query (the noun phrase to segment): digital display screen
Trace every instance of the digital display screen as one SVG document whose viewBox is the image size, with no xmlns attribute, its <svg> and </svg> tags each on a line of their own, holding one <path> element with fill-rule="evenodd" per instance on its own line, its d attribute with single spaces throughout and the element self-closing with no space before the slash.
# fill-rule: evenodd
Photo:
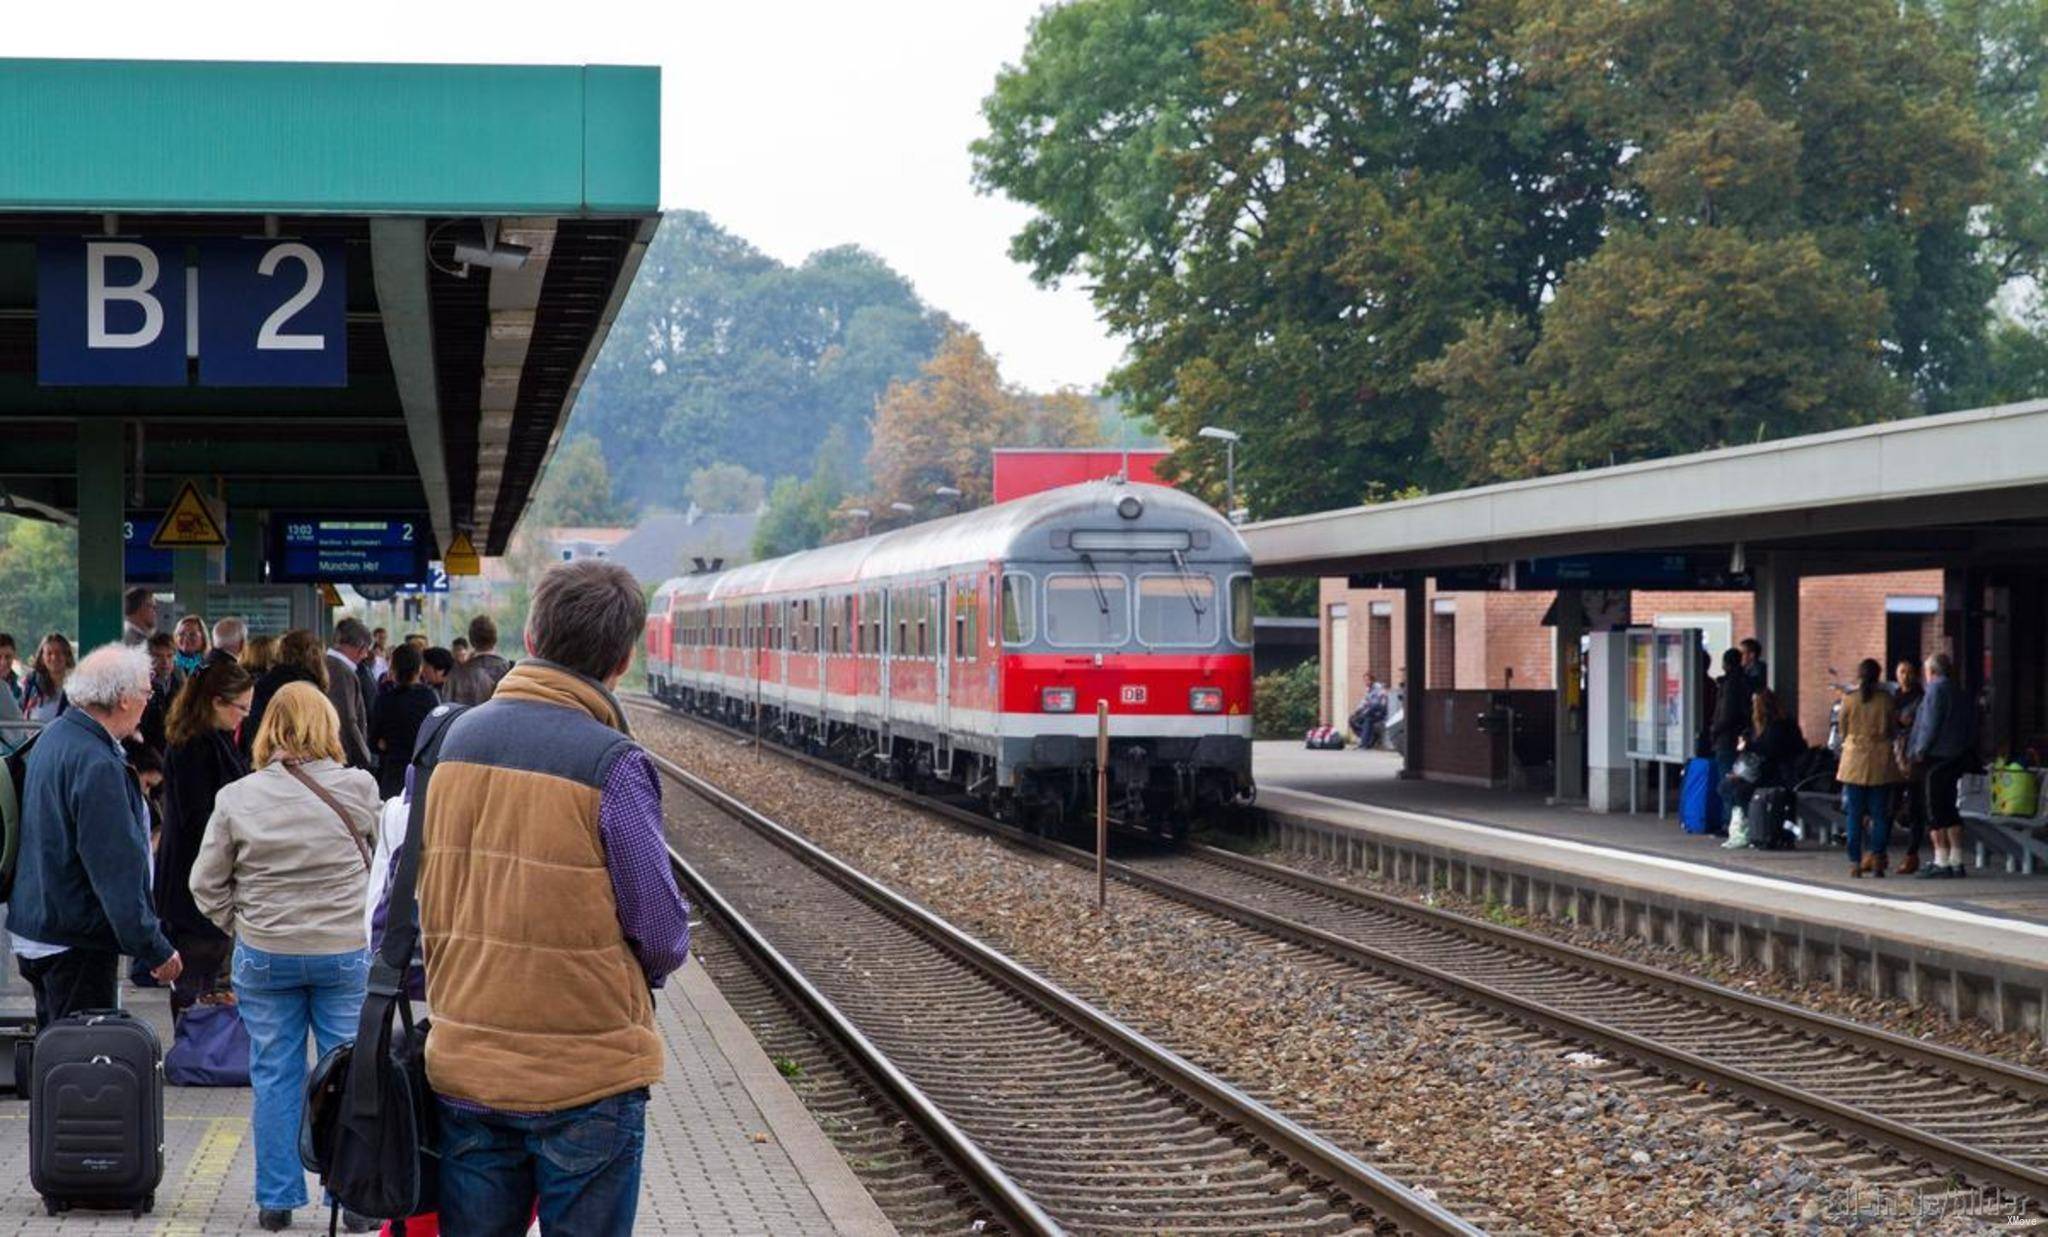
<svg viewBox="0 0 2048 1237">
<path fill-rule="evenodd" d="M 421 580 L 425 573 L 424 518 L 412 516 L 395 517 L 282 515 L 272 517 L 279 550 L 273 565 L 273 578 L 287 582 L 372 582 L 409 583 Z"/>
</svg>

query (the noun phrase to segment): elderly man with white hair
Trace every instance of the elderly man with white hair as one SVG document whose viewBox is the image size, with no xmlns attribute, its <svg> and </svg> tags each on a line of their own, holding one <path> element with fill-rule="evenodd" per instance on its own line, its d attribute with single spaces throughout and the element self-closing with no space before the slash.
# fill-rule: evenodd
<svg viewBox="0 0 2048 1237">
<path fill-rule="evenodd" d="M 244 651 L 247 639 L 247 624 L 241 617 L 230 615 L 217 620 L 212 627 L 212 648 L 207 657 L 208 661 L 234 660 L 239 661 Z"/>
<path fill-rule="evenodd" d="M 28 757 L 22 807 L 23 834 L 8 919 L 20 970 L 34 992 L 39 1027 L 79 1010 L 115 1006 L 120 956 L 136 957 L 163 983 L 175 981 L 183 965 L 158 922 L 151 897 L 148 815 L 139 784 L 126 762 L 120 743 L 136 730 L 150 698 L 150 662 L 143 648 L 108 645 L 91 652 L 74 670 L 64 686 L 72 707 L 45 728 Z"/>
</svg>

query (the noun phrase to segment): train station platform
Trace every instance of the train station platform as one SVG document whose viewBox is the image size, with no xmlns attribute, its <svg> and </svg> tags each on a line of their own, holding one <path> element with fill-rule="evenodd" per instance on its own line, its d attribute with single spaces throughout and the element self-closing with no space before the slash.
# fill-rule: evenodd
<svg viewBox="0 0 2048 1237">
<path fill-rule="evenodd" d="M 1400 756 L 1390 752 L 1310 751 L 1289 740 L 1255 745 L 1255 774 L 1267 836 L 1282 851 L 1320 856 L 1413 884 L 1452 889 L 1489 902 L 1564 918 L 1874 993 L 1947 1006 L 1955 1014 L 2048 1034 L 2048 876 L 2008 874 L 1998 867 L 1973 868 L 1963 880 L 1853 879 L 1841 849 L 1808 845 L 1790 851 L 1723 850 L 1717 837 L 1684 834 L 1675 816 L 1602 814 L 1547 802 L 1541 793 L 1495 790 L 1399 778 Z"/>
<path fill-rule="evenodd" d="M 870 1237 L 895 1231 L 700 966 L 690 965 L 673 977 L 656 1004 L 669 1052 L 666 1077 L 649 1104 L 638 1230 L 666 1234 L 837 1234 Z M 170 1088 L 166 1091 L 166 1170 L 154 1213 L 134 1221 L 128 1214 L 81 1211 L 49 1218 L 28 1180 L 28 1106 L 17 1098 L 0 1099 L 0 1235 L 11 1237 L 88 1233 L 181 1237 L 259 1231 L 252 1196 L 253 1168 L 248 1089 Z M 171 1033 L 166 993 L 128 988 L 126 1006 L 151 1020 L 167 1044 Z M 0 981 L 0 1010 L 28 1005 L 28 994 L 9 961 L 5 983 Z M 309 1208 L 296 1213 L 294 1232 L 325 1232 L 326 1216 Z"/>
</svg>

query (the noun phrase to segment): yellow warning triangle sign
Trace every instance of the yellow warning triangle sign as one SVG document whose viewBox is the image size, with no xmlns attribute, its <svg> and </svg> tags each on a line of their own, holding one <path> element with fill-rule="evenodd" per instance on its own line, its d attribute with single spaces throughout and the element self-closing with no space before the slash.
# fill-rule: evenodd
<svg viewBox="0 0 2048 1237">
<path fill-rule="evenodd" d="M 319 586 L 319 593 L 322 604 L 330 608 L 339 607 L 343 604 L 342 598 L 334 585 L 330 583 L 323 583 Z"/>
<path fill-rule="evenodd" d="M 476 576 L 481 574 L 480 559 L 467 532 L 457 532 L 452 542 L 443 556 L 443 569 L 448 576 Z"/>
<path fill-rule="evenodd" d="M 159 523 L 150 543 L 154 549 L 213 549 L 226 547 L 228 540 L 220 522 L 193 482 L 187 480 L 181 487 L 174 502 Z"/>
</svg>

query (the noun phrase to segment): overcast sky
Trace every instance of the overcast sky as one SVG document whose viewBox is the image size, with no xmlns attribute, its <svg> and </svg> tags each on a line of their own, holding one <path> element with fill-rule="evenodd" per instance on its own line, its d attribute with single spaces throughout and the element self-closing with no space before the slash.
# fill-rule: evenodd
<svg viewBox="0 0 2048 1237">
<path fill-rule="evenodd" d="M 851 241 L 873 250 L 911 278 L 926 301 L 981 330 L 1010 377 L 1031 386 L 1095 385 L 1116 361 L 1121 348 L 1106 336 L 1081 289 L 1040 290 L 1007 255 L 1005 246 L 1026 212 L 1006 200 L 978 197 L 970 187 L 967 142 L 980 133 L 978 105 L 1002 63 L 1018 59 L 1039 0 L 778 0 L 763 2 L 564 0 L 551 4 L 365 0 L 336 7 L 212 0 L 194 6 L 103 0 L 93 4 L 10 4 L 4 54 L 30 56 L 660 64 L 663 72 L 662 205 L 700 209 L 783 261 L 796 262 L 813 250 Z"/>
</svg>

